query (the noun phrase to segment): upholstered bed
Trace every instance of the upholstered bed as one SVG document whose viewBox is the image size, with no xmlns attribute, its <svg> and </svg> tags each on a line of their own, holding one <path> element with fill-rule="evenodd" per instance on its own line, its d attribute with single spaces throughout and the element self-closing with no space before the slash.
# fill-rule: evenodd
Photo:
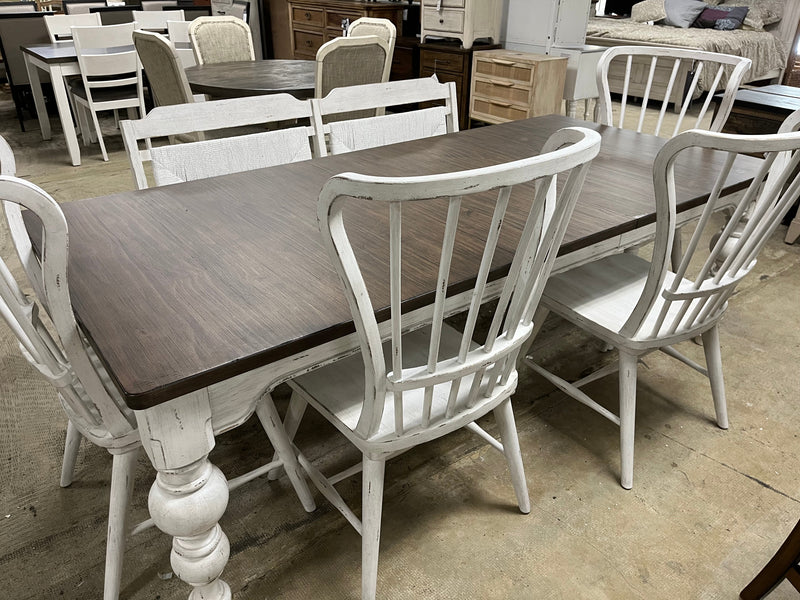
<svg viewBox="0 0 800 600">
<path fill-rule="evenodd" d="M 586 44 L 604 46 L 637 45 L 677 46 L 749 57 L 753 64 L 745 82 L 768 80 L 780 82 L 800 16 L 799 2 L 788 2 L 782 20 L 760 31 L 741 29 L 724 31 L 692 27 L 684 28 L 638 22 L 630 18 L 623 19 L 598 17 L 590 18 L 587 28 Z M 661 99 L 666 88 L 655 81 L 652 96 Z"/>
</svg>

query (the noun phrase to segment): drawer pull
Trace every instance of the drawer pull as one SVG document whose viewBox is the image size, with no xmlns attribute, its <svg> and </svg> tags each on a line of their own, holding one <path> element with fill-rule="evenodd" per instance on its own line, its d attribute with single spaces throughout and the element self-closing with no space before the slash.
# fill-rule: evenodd
<svg viewBox="0 0 800 600">
<path fill-rule="evenodd" d="M 504 60 L 495 58 L 491 59 L 493 63 L 505 66 L 513 66 L 515 63 L 511 61 Z"/>
<path fill-rule="evenodd" d="M 306 47 L 311 47 L 312 45 L 312 41 L 307 39 L 305 43 Z"/>
<path fill-rule="evenodd" d="M 307 20 L 311 20 L 311 13 L 309 12 L 305 12 L 304 15 Z"/>
<path fill-rule="evenodd" d="M 442 24 L 444 23 L 444 20 L 443 19 L 439 19 L 439 23 Z"/>
<path fill-rule="evenodd" d="M 489 80 L 492 85 L 495 85 L 501 87 L 511 87 L 515 84 L 512 82 L 493 80 Z"/>
<path fill-rule="evenodd" d="M 502 102 L 495 100 L 491 99 L 490 102 L 491 104 L 505 108 L 509 108 L 513 105 L 510 103 Z"/>
</svg>

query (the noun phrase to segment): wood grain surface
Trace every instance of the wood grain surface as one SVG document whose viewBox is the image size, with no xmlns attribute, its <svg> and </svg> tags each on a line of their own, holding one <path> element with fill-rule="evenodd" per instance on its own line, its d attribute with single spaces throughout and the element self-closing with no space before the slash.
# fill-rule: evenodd
<svg viewBox="0 0 800 600">
<path fill-rule="evenodd" d="M 332 263 L 322 247 L 316 223 L 316 198 L 324 182 L 332 175 L 347 171 L 390 176 L 421 175 L 481 167 L 536 154 L 549 134 L 563 126 L 582 125 L 601 131 L 604 145 L 591 168 L 561 250 L 568 253 L 654 221 L 651 162 L 665 140 L 553 115 L 305 162 L 63 204 L 70 235 L 69 276 L 75 313 L 131 407 L 140 410 L 307 349 L 353 331 L 352 320 Z M 409 309 L 429 303 L 435 275 L 428 268 L 438 250 L 445 216 L 434 207 L 404 212 L 404 220 L 421 231 L 411 251 L 418 267 L 403 281 L 405 306 Z M 387 252 L 384 214 L 364 201 L 354 201 L 347 218 L 349 235 L 359 257 L 372 257 L 365 273 L 369 287 L 385 280 Z M 476 239 L 489 216 L 478 198 L 466 199 L 451 279 L 453 292 L 469 287 L 478 261 Z M 675 172 L 679 194 L 692 198 L 680 209 L 702 203 L 711 179 L 707 172 L 722 165 L 722 155 L 698 153 L 683 157 Z M 492 275 L 502 277 L 530 196 L 517 187 L 504 228 Z M 735 171 L 732 181 L 748 179 L 748 171 Z"/>
<path fill-rule="evenodd" d="M 286 92 L 301 98 L 312 97 L 315 86 L 315 62 L 308 60 L 256 60 L 197 65 L 187 68 L 186 73 L 192 92 L 199 94 L 207 94 L 216 98 L 226 98 Z"/>
</svg>

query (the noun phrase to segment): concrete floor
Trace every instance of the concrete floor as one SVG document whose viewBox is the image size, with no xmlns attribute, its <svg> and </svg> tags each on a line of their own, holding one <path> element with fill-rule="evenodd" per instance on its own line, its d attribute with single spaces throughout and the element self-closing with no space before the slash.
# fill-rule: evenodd
<svg viewBox="0 0 800 600">
<path fill-rule="evenodd" d="M 783 245 L 781 228 L 763 253 L 754 273 L 740 287 L 720 328 L 731 425 L 727 432 L 716 428 L 707 380 L 665 356 L 649 356 L 639 375 L 634 489 L 626 492 L 618 484 L 618 435 L 616 427 L 524 369 L 514 402 L 532 504 L 529 516 L 518 513 L 503 457 L 468 433 L 457 433 L 390 462 L 387 471 L 378 594 L 386 599 L 620 599 L 733 599 L 777 548 L 800 516 L 800 482 L 796 476 L 800 447 L 798 290 L 800 286 L 800 245 Z M 84 443 L 72 487 L 58 488 L 65 419 L 51 389 L 24 364 L 4 327 L 0 329 L 0 598 L 101 598 L 106 510 L 111 459 L 106 452 Z M 344 519 L 317 494 L 319 509 L 306 515 L 284 478 L 272 483 L 260 478 L 232 494 L 222 525 L 232 542 L 231 560 L 223 575 L 238 599 L 356 599 L 360 592 L 360 540 Z M 56 124 L 53 141 L 42 143 L 35 120 L 26 120 L 27 133 L 20 133 L 7 95 L 0 94 L 0 133 L 15 147 L 19 175 L 39 184 L 61 202 L 133 188 L 119 135 L 107 137 L 111 160 L 103 164 L 97 145 L 84 150 L 84 166 L 71 168 Z M 189 588 L 170 574 L 168 537 L 153 529 L 127 540 L 121 598 L 132 600 L 166 600 L 188 597 Z M 550 319 L 533 347 L 537 360 L 570 378 L 608 358 L 597 343 L 562 322 Z M 219 438 L 211 459 L 231 478 L 268 459 L 272 452 L 254 420 Z M 358 457 L 330 427 L 311 415 L 301 429 L 297 444 L 325 470 L 348 464 Z M 133 522 L 146 518 L 146 496 L 154 475 L 145 456 L 140 457 L 132 510 Z M 616 377 L 610 376 L 590 386 L 589 392 L 611 409 L 616 404 Z M 341 483 L 344 496 L 358 505 L 360 478 Z M 0 228 L 0 254 L 6 259 L 11 253 L 6 233 Z M 786 583 L 770 599 L 798 597 Z M 688 342 L 681 349 L 701 359 L 702 349 Z"/>
</svg>

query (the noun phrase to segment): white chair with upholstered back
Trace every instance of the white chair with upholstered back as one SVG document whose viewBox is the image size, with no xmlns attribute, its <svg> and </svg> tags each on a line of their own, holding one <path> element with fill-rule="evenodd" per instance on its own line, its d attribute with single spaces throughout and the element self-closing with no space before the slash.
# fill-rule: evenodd
<svg viewBox="0 0 800 600">
<path fill-rule="evenodd" d="M 192 93 L 181 61 L 171 41 L 158 33 L 138 30 L 133 32 L 133 42 L 143 68 L 147 74 L 150 90 L 155 106 L 163 106 L 193 103 L 195 99 Z"/>
<path fill-rule="evenodd" d="M 241 19 L 231 16 L 212 16 L 210 17 L 199 17 L 193 21 L 189 27 L 189 37 L 193 47 L 197 65 L 236 61 L 255 61 L 255 54 L 251 32 L 249 26 Z"/>
<path fill-rule="evenodd" d="M 374 177 L 350 173 L 335 176 L 323 187 L 318 204 L 318 221 L 326 248 L 342 279 L 362 352 L 291 380 L 294 392 L 288 414 L 302 414 L 306 403 L 311 404 L 363 454 L 362 519 L 358 519 L 332 485 L 360 471 L 356 466 L 328 479 L 301 454 L 300 459 L 315 484 L 362 536 L 362 600 L 375 599 L 385 463 L 391 457 L 462 428 L 474 431 L 506 456 L 519 509 L 528 514 L 530 505 L 510 399 L 517 385 L 516 357 L 532 328 L 531 319 L 582 184 L 588 164 L 599 150 L 600 138 L 596 132 L 575 128 L 555 132 L 538 156 L 475 170 L 407 178 Z M 535 181 L 536 185 L 522 193 L 530 214 L 520 236 L 503 248 L 513 259 L 486 335 L 479 344 L 472 339 L 481 306 L 492 297 L 486 284 L 512 188 Z M 365 209 L 375 221 L 368 234 L 387 239 L 387 261 L 384 275 L 361 272 L 357 247 L 351 247 L 347 231 L 354 213 L 362 214 Z M 405 264 L 406 250 L 414 256 L 429 243 L 430 289 L 436 289 L 432 310 L 415 321 L 402 309 L 409 293 L 400 287 L 419 274 L 419 264 Z M 477 274 L 474 289 L 464 293 L 471 301 L 463 332 L 443 322 L 448 313 L 446 293 L 449 284 Z M 442 234 L 434 240 L 421 239 L 415 224 L 422 218 L 442 219 Z M 459 214 L 479 205 L 487 211 L 483 226 L 467 232 Z M 478 427 L 476 420 L 493 411 L 503 444 Z M 376 309 L 387 314 L 387 322 L 377 323 Z M 465 240 L 481 240 L 471 246 Z M 361 222 L 355 228 L 363 235 Z"/>
<path fill-rule="evenodd" d="M 361 17 L 350 23 L 347 30 L 347 36 L 351 37 L 375 35 L 384 40 L 390 47 L 388 62 L 391 64 L 397 33 L 396 28 L 393 22 L 385 18 Z"/>
<path fill-rule="evenodd" d="M 618 361 L 571 384 L 528 359 L 527 364 L 568 394 L 620 426 L 621 484 L 626 490 L 632 488 L 637 365 L 642 356 L 658 349 L 709 377 L 718 427 L 729 428 L 721 360 L 718 324 L 739 281 L 751 271 L 762 248 L 800 192 L 800 178 L 793 175 L 800 161 L 800 133 L 754 136 L 738 136 L 694 130 L 674 136 L 657 155 L 653 171 L 657 221 L 652 254 L 649 259 L 630 253 L 616 254 L 551 277 L 543 295 L 540 313 L 535 319 L 539 324 L 550 310 L 620 351 Z M 676 205 L 685 199 L 676 196 L 674 166 L 677 156 L 701 150 L 716 150 L 727 154 L 726 163 L 708 187 L 712 192 L 697 225 L 674 270 L 668 268 L 676 225 Z M 763 166 L 745 191 L 731 199 L 720 199 L 720 192 L 735 161 L 746 154 L 767 154 Z M 619 415 L 613 413 L 585 394 L 580 387 L 619 369 Z M 702 335 L 705 368 L 681 354 L 673 345 Z M 722 203 L 733 204 L 732 215 L 717 235 L 718 223 L 712 216 Z"/>
<path fill-rule="evenodd" d="M 321 98 L 327 95 L 333 88 L 355 85 L 384 82 L 388 81 L 391 64 L 391 47 L 387 42 L 375 35 L 336 38 L 322 45 L 317 52 L 315 97 Z"/>
</svg>

